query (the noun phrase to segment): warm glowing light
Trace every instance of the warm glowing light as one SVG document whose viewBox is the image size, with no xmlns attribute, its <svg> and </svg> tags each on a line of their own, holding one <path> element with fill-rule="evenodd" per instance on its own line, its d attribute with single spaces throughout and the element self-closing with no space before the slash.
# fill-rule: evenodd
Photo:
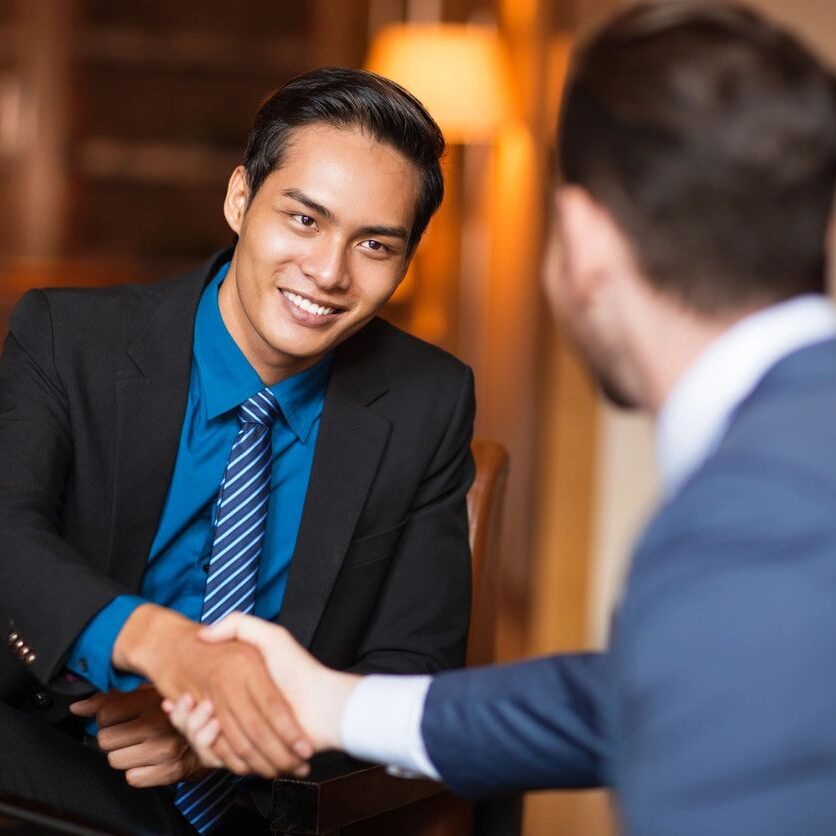
<svg viewBox="0 0 836 836">
<path fill-rule="evenodd" d="M 449 142 L 475 142 L 489 140 L 510 110 L 510 95 L 505 55 L 496 30 L 486 26 L 442 24 L 405 24 L 384 27 L 375 38 L 367 62 L 368 68 L 397 82 L 414 94 L 437 120 Z"/>
</svg>

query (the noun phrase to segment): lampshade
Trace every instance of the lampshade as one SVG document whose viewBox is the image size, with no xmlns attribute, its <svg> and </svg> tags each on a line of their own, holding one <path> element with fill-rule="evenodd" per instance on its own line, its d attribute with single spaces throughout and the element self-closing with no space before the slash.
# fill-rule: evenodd
<svg viewBox="0 0 836 836">
<path fill-rule="evenodd" d="M 439 124 L 449 142 L 476 142 L 490 139 L 500 122 L 510 112 L 510 97 L 506 65 L 501 43 L 495 29 L 486 26 L 443 24 L 400 24 L 383 27 L 375 37 L 367 61 L 367 68 L 397 82 L 412 93 L 422 102 Z"/>
</svg>

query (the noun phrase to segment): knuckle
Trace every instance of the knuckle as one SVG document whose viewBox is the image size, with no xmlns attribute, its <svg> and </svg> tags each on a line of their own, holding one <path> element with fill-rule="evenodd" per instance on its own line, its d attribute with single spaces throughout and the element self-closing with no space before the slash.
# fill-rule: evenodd
<svg viewBox="0 0 836 836">
<path fill-rule="evenodd" d="M 254 754 L 254 746 L 249 740 L 243 739 L 235 742 L 233 745 L 233 749 L 236 755 L 245 761 Z"/>
<path fill-rule="evenodd" d="M 247 765 L 242 762 L 234 762 L 229 770 L 236 774 L 243 776 L 249 774 L 250 770 Z"/>
<path fill-rule="evenodd" d="M 293 758 L 283 755 L 281 755 L 273 759 L 276 770 L 281 773 L 285 773 L 293 771 L 299 765 Z"/>
<path fill-rule="evenodd" d="M 119 759 L 117 753 L 112 751 L 107 753 L 107 760 L 109 764 L 112 768 L 119 768 Z"/>
<path fill-rule="evenodd" d="M 138 776 L 135 772 L 130 771 L 125 774 L 126 781 L 130 786 L 135 787 L 143 787 L 143 782 L 142 778 Z"/>
</svg>

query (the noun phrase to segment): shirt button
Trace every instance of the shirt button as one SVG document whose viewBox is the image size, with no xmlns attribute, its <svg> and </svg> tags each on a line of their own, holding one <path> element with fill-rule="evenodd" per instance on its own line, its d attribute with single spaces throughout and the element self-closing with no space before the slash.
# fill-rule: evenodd
<svg viewBox="0 0 836 836">
<path fill-rule="evenodd" d="M 36 707 L 42 709 L 50 708 L 53 704 L 53 700 L 49 696 L 49 695 L 42 691 L 36 691 L 33 695 L 33 701 Z"/>
<path fill-rule="evenodd" d="M 88 661 L 84 658 L 80 658 L 78 664 L 79 668 L 83 673 L 87 673 L 89 669 Z"/>
<path fill-rule="evenodd" d="M 210 562 L 208 561 L 204 563 L 203 562 L 202 568 L 204 572 L 208 574 L 210 569 Z"/>
</svg>

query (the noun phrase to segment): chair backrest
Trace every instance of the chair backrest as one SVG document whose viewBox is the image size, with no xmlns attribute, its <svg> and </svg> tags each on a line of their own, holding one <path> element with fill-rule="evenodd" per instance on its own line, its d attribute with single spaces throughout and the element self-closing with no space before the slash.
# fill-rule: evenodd
<svg viewBox="0 0 836 836">
<path fill-rule="evenodd" d="M 468 666 L 488 664 L 496 660 L 496 650 L 500 576 L 500 561 L 499 538 L 504 494 L 509 464 L 508 452 L 499 443 L 476 438 L 471 445 L 476 467 L 475 479 L 467 496 L 470 544 L 472 555 L 473 597 L 467 656 Z"/>
</svg>

